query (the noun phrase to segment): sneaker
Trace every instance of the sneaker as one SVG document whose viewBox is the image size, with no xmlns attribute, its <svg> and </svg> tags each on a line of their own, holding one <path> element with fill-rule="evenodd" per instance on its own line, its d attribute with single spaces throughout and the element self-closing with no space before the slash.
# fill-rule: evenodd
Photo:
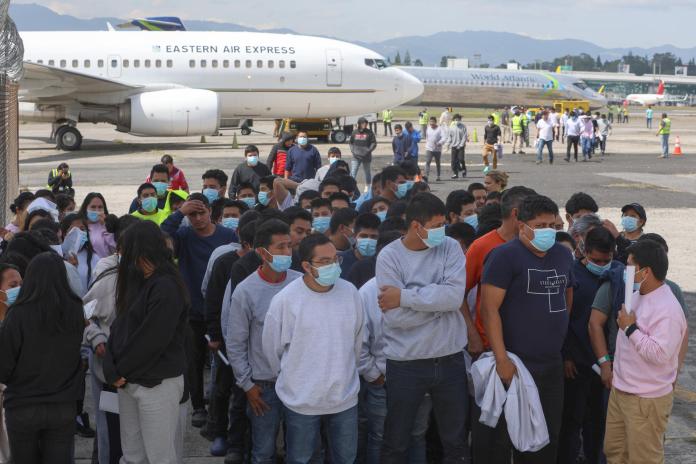
<svg viewBox="0 0 696 464">
<path fill-rule="evenodd" d="M 451 179 L 458 179 L 459 177 L 459 175 L 457 174 L 453 175 L 452 174 Z"/>
<path fill-rule="evenodd" d="M 198 409 L 193 411 L 191 422 L 192 426 L 196 428 L 200 428 L 206 423 L 207 419 L 207 413 L 205 409 Z"/>
<path fill-rule="evenodd" d="M 521 150 L 520 149 L 519 154 L 523 155 L 527 154 L 523 151 Z"/>
<path fill-rule="evenodd" d="M 226 439 L 223 437 L 217 437 L 213 442 L 210 448 L 210 455 L 219 457 L 226 456 L 229 446 Z"/>
<path fill-rule="evenodd" d="M 463 171 L 462 172 L 462 178 L 465 178 L 467 175 L 467 171 L 465 170 Z"/>
<path fill-rule="evenodd" d="M 514 155 L 518 153 L 515 151 L 512 152 L 513 156 Z"/>
<path fill-rule="evenodd" d="M 229 449 L 225 455 L 224 462 L 226 464 L 244 464 L 244 454 L 239 451 L 235 449 Z"/>
<path fill-rule="evenodd" d="M 95 432 L 90 426 L 89 416 L 85 411 L 80 415 L 76 416 L 76 434 L 84 438 L 91 438 L 95 437 Z"/>
</svg>

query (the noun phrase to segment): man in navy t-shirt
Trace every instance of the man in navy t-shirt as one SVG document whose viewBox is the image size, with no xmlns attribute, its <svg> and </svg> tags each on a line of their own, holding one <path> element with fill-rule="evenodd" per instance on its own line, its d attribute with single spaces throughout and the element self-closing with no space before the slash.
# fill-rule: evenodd
<svg viewBox="0 0 696 464">
<path fill-rule="evenodd" d="M 561 351 L 568 327 L 573 291 L 573 258 L 567 248 L 555 243 L 554 217 L 558 214 L 558 206 L 550 199 L 540 195 L 526 197 L 518 213 L 518 238 L 504 244 L 491 251 L 484 266 L 482 281 L 481 312 L 485 329 L 496 359 L 496 369 L 504 384 L 509 385 L 516 370 L 506 351 L 517 354 L 533 377 L 538 390 L 551 442 L 540 451 L 533 453 L 515 453 L 516 461 L 554 464 L 556 460 L 563 405 L 564 377 Z M 474 461 L 488 463 L 509 462 L 509 450 L 507 460 L 499 446 L 492 446 L 484 440 L 474 440 Z M 501 442 L 510 444 L 504 421 L 500 420 L 493 436 L 505 434 Z"/>
<path fill-rule="evenodd" d="M 297 182 L 301 182 L 306 179 L 313 179 L 317 171 L 321 166 L 321 157 L 319 152 L 316 147 L 308 143 L 307 132 L 300 131 L 297 135 L 297 144 L 291 147 L 288 151 L 287 159 L 285 169 L 285 177 Z"/>
</svg>

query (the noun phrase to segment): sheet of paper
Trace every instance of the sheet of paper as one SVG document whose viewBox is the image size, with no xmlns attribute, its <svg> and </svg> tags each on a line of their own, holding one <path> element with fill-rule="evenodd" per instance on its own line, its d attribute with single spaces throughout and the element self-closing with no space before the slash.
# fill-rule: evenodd
<svg viewBox="0 0 696 464">
<path fill-rule="evenodd" d="M 223 351 L 218 350 L 217 352 L 218 356 L 223 362 L 224 364 L 228 366 L 230 365 L 229 361 L 226 356 L 221 352 Z M 209 344 L 211 341 L 210 337 L 206 334 L 204 337 Z"/>
<path fill-rule="evenodd" d="M 99 409 L 102 411 L 119 414 L 118 394 L 114 392 L 102 391 L 100 395 L 99 404 Z"/>
<path fill-rule="evenodd" d="M 72 254 L 76 256 L 80 249 L 81 241 L 81 232 L 79 228 L 73 227 L 66 235 L 62 244 L 63 256 L 68 257 Z"/>
<path fill-rule="evenodd" d="M 83 307 L 85 318 L 86 319 L 91 319 L 92 317 L 97 304 L 97 300 L 91 300 L 90 302 L 86 303 Z"/>
<path fill-rule="evenodd" d="M 625 271 L 626 275 L 625 284 L 625 300 L 624 304 L 628 313 L 631 313 L 632 309 L 631 305 L 633 292 L 633 287 L 635 275 L 635 266 L 626 266 Z"/>
</svg>

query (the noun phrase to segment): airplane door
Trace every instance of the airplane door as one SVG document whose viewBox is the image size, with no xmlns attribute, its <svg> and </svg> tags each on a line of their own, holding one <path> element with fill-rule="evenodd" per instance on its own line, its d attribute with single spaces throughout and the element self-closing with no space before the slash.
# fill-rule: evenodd
<svg viewBox="0 0 696 464">
<path fill-rule="evenodd" d="M 121 68 L 122 64 L 121 61 L 121 57 L 117 55 L 108 55 L 108 76 L 111 78 L 121 78 Z"/>
<path fill-rule="evenodd" d="M 342 63 L 340 50 L 336 49 L 326 49 L 326 67 L 327 65 L 326 74 L 327 86 L 342 86 Z"/>
</svg>

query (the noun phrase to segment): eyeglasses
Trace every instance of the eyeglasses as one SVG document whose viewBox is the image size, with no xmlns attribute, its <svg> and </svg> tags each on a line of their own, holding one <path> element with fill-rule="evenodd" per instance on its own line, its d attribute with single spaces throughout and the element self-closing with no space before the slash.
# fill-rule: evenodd
<svg viewBox="0 0 696 464">
<path fill-rule="evenodd" d="M 318 261 L 310 261 L 310 265 L 311 264 L 316 267 L 319 267 L 333 264 L 334 263 L 342 264 L 343 260 L 342 256 L 337 255 L 335 258 L 331 259 L 322 259 Z"/>
</svg>

